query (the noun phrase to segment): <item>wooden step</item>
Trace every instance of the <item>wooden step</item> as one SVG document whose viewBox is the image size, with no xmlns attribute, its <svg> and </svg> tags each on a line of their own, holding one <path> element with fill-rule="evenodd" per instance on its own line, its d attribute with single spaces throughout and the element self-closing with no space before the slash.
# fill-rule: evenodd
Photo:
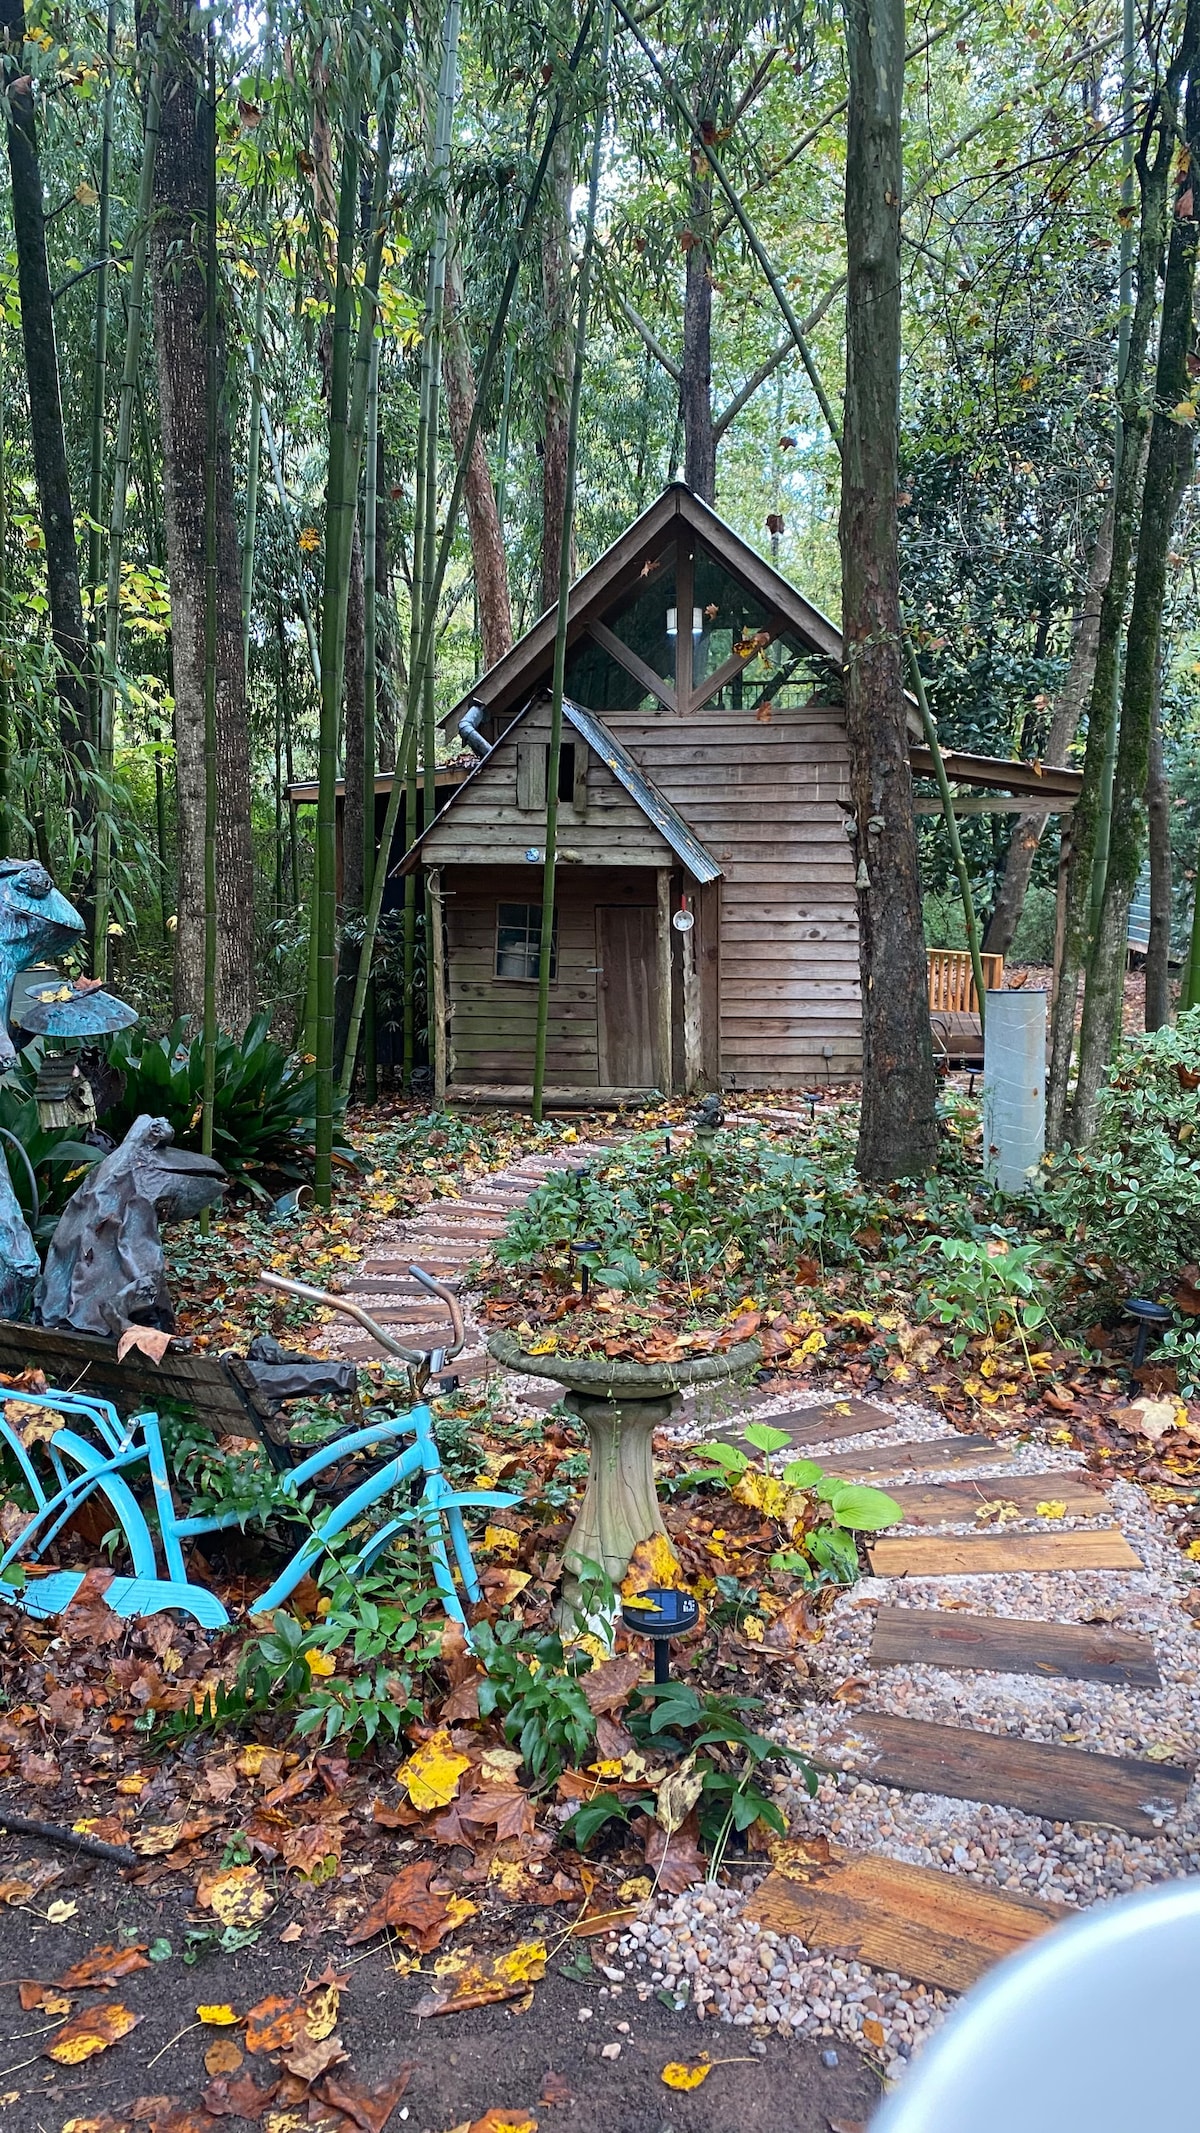
<svg viewBox="0 0 1200 2133">
<path fill-rule="evenodd" d="M 882 1970 L 957 1994 L 966 1990 L 988 1969 L 1041 1932 L 1073 1915 L 1068 1908 L 982 1887 L 957 1874 L 921 1868 L 875 1855 L 837 1860 L 802 1882 L 774 1871 L 748 1901 L 744 1915 L 767 1930 L 798 1937 L 811 1949 L 831 1948 Z"/>
<path fill-rule="evenodd" d="M 878 1612 L 868 1661 L 875 1667 L 920 1664 L 955 1670 L 982 1670 L 1052 1678 L 1092 1680 L 1154 1689 L 1162 1685 L 1150 1637 L 1101 1625 L 1055 1623 L 966 1614 L 956 1611 L 884 1607 Z"/>
<path fill-rule="evenodd" d="M 821 1445 L 899 1426 L 898 1417 L 860 1402 L 839 1403 L 822 1408 L 803 1408 L 762 1416 L 765 1426 L 787 1432 L 792 1449 L 800 1450 L 811 1445 Z M 726 1421 L 713 1435 L 724 1442 L 740 1443 L 740 1433 L 735 1424 Z M 847 1405 L 855 1410 L 847 1414 Z"/>
<path fill-rule="evenodd" d="M 820 1462 L 827 1471 L 857 1479 L 886 1481 L 888 1477 L 911 1470 L 919 1473 L 972 1472 L 982 1467 L 1003 1466 L 1013 1457 L 1012 1447 L 995 1443 L 984 1435 L 963 1435 L 831 1455 Z M 999 1476 L 996 1483 L 998 1493 L 1003 1483 Z"/>
<path fill-rule="evenodd" d="M 1111 1509 L 1099 1479 L 1084 1469 L 1071 1469 L 1048 1473 L 902 1486 L 890 1492 L 901 1506 L 905 1525 L 930 1526 L 971 1523 L 983 1507 L 1000 1503 L 1014 1507 L 1025 1518 L 1036 1517 L 1038 1504 L 1050 1502 L 1065 1506 L 1064 1516 L 1091 1518 L 1102 1515 Z M 989 1530 L 1000 1531 L 1003 1524 L 995 1512 L 986 1523 Z"/>
<path fill-rule="evenodd" d="M 1019 1534 L 969 1534 L 960 1536 L 925 1538 L 884 1537 L 870 1544 L 869 1553 L 873 1573 L 878 1576 L 915 1576 L 932 1577 L 1084 1569 L 1137 1570 L 1143 1563 L 1116 1525 L 1097 1529 Z"/>
<path fill-rule="evenodd" d="M 877 1785 L 1013 1807 L 1050 1820 L 1095 1823 L 1152 1836 L 1158 1817 L 1177 1811 L 1186 1803 L 1191 1781 L 1190 1766 L 1094 1753 L 1083 1749 L 865 1711 L 812 1756 L 818 1766 L 848 1771 Z"/>
</svg>

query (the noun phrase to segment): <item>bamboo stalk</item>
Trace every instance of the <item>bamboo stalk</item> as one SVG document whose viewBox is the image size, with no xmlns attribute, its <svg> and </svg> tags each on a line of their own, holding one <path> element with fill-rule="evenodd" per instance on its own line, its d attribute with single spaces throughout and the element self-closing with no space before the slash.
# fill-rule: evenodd
<svg viewBox="0 0 1200 2133">
<path fill-rule="evenodd" d="M 202 1153 L 212 1156 L 214 1143 L 217 1030 L 217 905 L 216 844 L 218 803 L 216 690 L 217 582 L 218 323 L 217 105 L 215 24 L 207 24 L 207 93 L 210 136 L 208 142 L 205 319 L 206 402 L 204 680 L 204 744 L 205 772 Z M 212 1211 L 206 1207 L 201 1214 L 202 1233 L 208 1234 Z"/>
<path fill-rule="evenodd" d="M 256 296 L 254 325 L 248 355 L 251 382 L 248 423 L 248 459 L 241 566 L 241 610 L 243 666 L 248 685 L 249 677 L 249 653 L 254 574 L 254 560 L 262 426 L 261 416 L 262 396 L 261 368 L 266 296 L 266 278 L 260 267 Z"/>
<path fill-rule="evenodd" d="M 102 683 L 96 656 L 98 645 L 98 604 L 102 563 L 101 554 L 104 477 L 104 438 L 107 375 L 108 291 L 111 217 L 111 180 L 116 71 L 117 0 L 108 0 L 105 38 L 106 82 L 103 106 L 97 234 L 97 259 L 91 388 L 88 553 L 88 627 L 92 656 L 88 679 L 90 733 L 98 736 Z M 102 810 L 111 803 L 101 793 L 97 799 Z"/>
<path fill-rule="evenodd" d="M 113 465 L 108 546 L 98 745 L 99 801 L 96 820 L 95 885 L 93 920 L 93 973 L 102 979 L 106 976 L 111 884 L 112 819 L 111 794 L 120 619 L 120 591 L 135 410 L 137 406 L 145 312 L 145 285 L 155 166 L 160 126 L 163 71 L 161 15 L 155 37 L 149 80 L 135 231 L 128 282 L 126 338 Z"/>
<path fill-rule="evenodd" d="M 510 305 L 555 143 L 565 115 L 565 94 L 561 87 L 557 94 L 542 150 L 510 249 L 509 262 L 479 375 L 475 402 L 462 447 L 444 520 L 434 582 L 433 617 L 453 542 L 468 469 L 482 423 L 484 407 L 503 339 Z M 402 772 L 408 738 L 411 734 L 414 697 L 410 662 L 409 702 L 398 748 L 393 783 L 383 824 L 370 901 L 364 924 L 364 936 L 343 1063 L 341 1090 L 344 1096 L 349 1087 L 364 1015 L 368 980 L 387 877 L 389 860 L 405 787 Z M 564 72 L 568 81 L 573 80 L 589 38 L 595 1 L 589 0 Z M 432 643 L 433 619 L 426 631 Z"/>
<path fill-rule="evenodd" d="M 373 327 L 368 378 L 365 433 L 365 469 L 363 515 L 364 610 L 364 693 L 362 783 L 362 898 L 364 911 L 370 897 L 375 859 L 375 783 L 377 748 L 376 734 L 378 678 L 378 440 L 380 342 Z M 370 1049 L 366 1060 L 367 1097 L 370 1102 L 376 1094 Z"/>
<path fill-rule="evenodd" d="M 286 488 L 281 458 L 260 377 L 260 391 L 262 395 L 261 426 L 266 443 L 278 500 L 297 558 L 301 556 L 294 511 Z M 320 649 L 304 577 L 302 561 L 298 560 L 296 574 L 297 601 L 305 628 L 313 677 L 319 692 L 321 677 Z"/>
<path fill-rule="evenodd" d="M 532 1113 L 535 1123 L 542 1122 L 546 1059 L 556 871 L 558 801 L 567 629 L 570 589 L 579 424 L 603 138 L 606 117 L 612 22 L 612 0 L 605 0 L 600 51 L 601 88 L 593 135 L 583 251 L 578 274 L 574 359 L 568 421 L 564 505 L 560 546 L 556 630 L 554 648 L 550 730 L 546 779 L 546 822 L 543 861 L 543 893 L 539 945 L 537 1012 L 532 1087 Z"/>
<path fill-rule="evenodd" d="M 354 497 L 347 478 L 349 400 L 353 325 L 352 280 L 358 200 L 358 87 L 349 98 L 344 129 L 339 187 L 332 339 L 324 573 L 320 644 L 321 691 L 318 754 L 318 795 L 314 897 L 315 1063 L 314 1197 L 319 1207 L 331 1206 L 333 1125 L 337 900 L 336 895 L 336 786 L 344 656 L 345 622 L 352 544 Z"/>
</svg>

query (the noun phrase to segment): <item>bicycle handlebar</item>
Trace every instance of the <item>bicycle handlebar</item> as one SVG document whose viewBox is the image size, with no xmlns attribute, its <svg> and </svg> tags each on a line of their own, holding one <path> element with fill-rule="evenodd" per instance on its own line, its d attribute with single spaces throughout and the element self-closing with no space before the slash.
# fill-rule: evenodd
<svg viewBox="0 0 1200 2133">
<path fill-rule="evenodd" d="M 414 1264 L 406 1270 L 420 1285 L 446 1305 L 452 1324 L 453 1342 L 443 1350 L 413 1350 L 405 1347 L 373 1320 L 363 1308 L 345 1297 L 332 1294 L 315 1286 L 266 1271 L 260 1271 L 257 1277 L 259 1285 L 292 1295 L 323 1308 L 331 1309 L 357 1322 L 388 1352 L 405 1362 L 416 1364 L 429 1363 L 433 1354 L 441 1354 L 445 1361 L 450 1361 L 460 1353 L 465 1341 L 464 1325 L 458 1299 L 451 1290 Z"/>
</svg>

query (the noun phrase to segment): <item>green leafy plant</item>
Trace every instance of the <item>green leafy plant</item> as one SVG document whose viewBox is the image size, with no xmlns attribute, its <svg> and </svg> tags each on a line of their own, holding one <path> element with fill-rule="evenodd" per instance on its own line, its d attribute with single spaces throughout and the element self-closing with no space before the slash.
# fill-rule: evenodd
<svg viewBox="0 0 1200 2133">
<path fill-rule="evenodd" d="M 1094 1135 L 1085 1149 L 1070 1153 L 1051 1173 L 1046 1207 L 1107 1271 L 1112 1289 L 1151 1289 L 1174 1282 L 1181 1270 L 1200 1261 L 1200 1007 L 1181 1014 L 1175 1025 L 1125 1042 L 1098 1100 Z"/>
<path fill-rule="evenodd" d="M 1002 1342 L 1014 1336 L 1025 1345 L 1025 1335 L 1039 1331 L 1048 1321 L 1046 1296 L 1061 1263 L 1058 1253 L 1041 1240 L 1019 1246 L 1000 1234 L 978 1239 L 945 1236 L 929 1242 L 931 1265 L 917 1300 L 921 1317 L 958 1329 L 949 1343 L 954 1354 L 961 1354 L 973 1336 L 989 1336 Z"/>
<path fill-rule="evenodd" d="M 710 1466 L 692 1470 L 687 1479 L 696 1484 L 715 1483 L 784 1524 L 794 1544 L 776 1551 L 769 1559 L 771 1567 L 795 1575 L 806 1586 L 853 1583 L 860 1572 L 855 1534 L 882 1530 L 902 1519 L 901 1507 L 882 1490 L 826 1473 L 815 1460 L 791 1460 L 776 1477 L 765 1463 L 792 1443 L 788 1434 L 763 1423 L 753 1423 L 743 1432 L 743 1441 L 764 1456 L 757 1462 L 739 1447 L 718 1441 L 704 1447 Z"/>
<path fill-rule="evenodd" d="M 579 1763 L 588 1755 L 595 1741 L 596 1723 L 578 1677 L 592 1665 L 585 1652 L 566 1656 L 561 1639 L 555 1632 L 531 1638 L 518 1621 L 502 1621 L 492 1625 L 482 1622 L 474 1632 L 477 1653 L 485 1672 L 478 1689 L 478 1705 L 481 1717 L 498 1716 L 505 1738 L 519 1748 L 531 1780 L 538 1788 L 552 1783 L 568 1765 Z"/>
<path fill-rule="evenodd" d="M 653 1813 L 670 1835 L 680 1827 L 694 1806 L 711 1879 L 716 1875 L 732 1838 L 760 1823 L 778 1835 L 787 1834 L 783 1816 L 760 1782 L 764 1767 L 773 1760 L 795 1764 L 810 1794 L 816 1791 L 817 1775 L 803 1754 L 770 1738 L 746 1723 L 746 1713 L 762 1708 L 757 1700 L 702 1694 L 683 1680 L 642 1686 L 635 1692 L 624 1718 L 648 1762 L 671 1764 L 668 1776 L 653 1790 L 629 1799 L 603 1792 L 580 1808 L 564 1827 L 564 1835 L 582 1851 L 613 1818 L 626 1821 L 639 1813 Z"/>
<path fill-rule="evenodd" d="M 217 1044 L 213 1152 L 233 1176 L 256 1191 L 265 1191 L 256 1173 L 268 1171 L 283 1179 L 303 1179 L 308 1175 L 315 1116 L 315 1078 L 269 1036 L 269 1017 L 261 1014 L 252 1021 L 240 1041 L 220 1033 Z M 203 1044 L 199 1034 L 188 1039 L 182 1019 L 164 1036 L 150 1037 L 137 1027 L 120 1033 L 109 1042 L 108 1061 L 125 1076 L 124 1094 L 104 1115 L 105 1130 L 119 1139 L 140 1114 L 167 1117 L 180 1146 L 199 1148 L 203 1089 Z M 345 1157 L 353 1152 L 340 1134 L 335 1145 Z"/>
</svg>

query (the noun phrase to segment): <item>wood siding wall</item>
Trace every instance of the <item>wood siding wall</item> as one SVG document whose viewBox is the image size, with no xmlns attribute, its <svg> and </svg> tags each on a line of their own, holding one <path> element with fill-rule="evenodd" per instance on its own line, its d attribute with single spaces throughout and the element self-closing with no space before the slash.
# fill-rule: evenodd
<svg viewBox="0 0 1200 2133">
<path fill-rule="evenodd" d="M 706 707 L 688 717 L 605 711 L 605 721 L 680 813 L 723 870 L 720 898 L 720 1071 L 725 1086 L 785 1086 L 855 1075 L 862 1065 L 854 853 L 838 801 L 849 796 L 848 756 L 843 715 L 837 708 L 774 708 L 769 722 L 757 722 L 752 713 Z"/>
<path fill-rule="evenodd" d="M 432 831 L 423 850 L 427 865 L 524 864 L 525 848 L 544 845 L 544 802 L 533 809 L 517 806 L 519 750 L 549 740 L 549 705 L 536 706 L 511 738 L 498 743 L 485 775 L 463 789 L 446 823 Z M 667 844 L 600 758 L 588 751 L 585 812 L 571 803 L 559 801 L 558 849 L 560 864 L 596 866 L 665 865 L 673 859 Z M 563 743 L 581 751 L 585 745 L 564 721 Z"/>
<path fill-rule="evenodd" d="M 541 866 L 489 867 L 485 876 L 472 866 L 447 866 L 441 878 L 447 942 L 448 1085 L 507 1085 L 527 1088 L 532 1078 L 538 988 L 535 983 L 495 977 L 497 908 L 500 903 L 540 903 L 542 878 Z M 600 1083 L 597 1000 L 597 904 L 654 905 L 657 890 L 654 871 L 614 868 L 585 876 L 563 868 L 556 881 L 557 970 L 551 985 L 547 1053 L 547 1082 L 563 1088 L 594 1088 Z"/>
</svg>

